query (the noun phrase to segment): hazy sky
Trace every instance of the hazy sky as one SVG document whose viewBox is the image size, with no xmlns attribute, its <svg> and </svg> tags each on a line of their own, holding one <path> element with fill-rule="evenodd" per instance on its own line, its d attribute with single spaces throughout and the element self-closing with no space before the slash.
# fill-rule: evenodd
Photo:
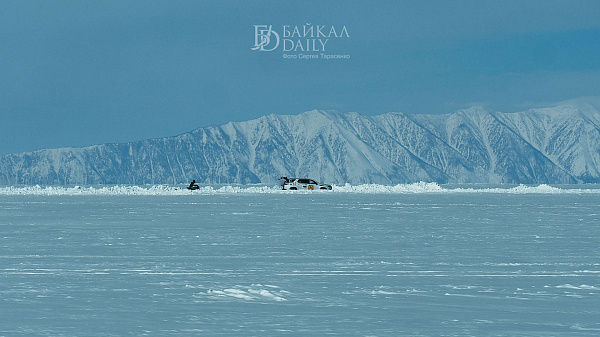
<svg viewBox="0 0 600 337">
<path fill-rule="evenodd" d="M 0 1 L 0 155 L 46 148 L 73 147 L 172 136 L 204 126 L 248 120 L 269 114 L 296 114 L 313 109 L 328 109 L 372 115 L 393 111 L 412 113 L 447 113 L 476 104 L 504 112 L 518 111 L 576 97 L 600 95 L 600 1 L 298 1 L 106 1 Z M 346 56 L 340 59 L 324 59 L 321 54 Z M 318 59 L 300 59 L 311 54 Z"/>
</svg>

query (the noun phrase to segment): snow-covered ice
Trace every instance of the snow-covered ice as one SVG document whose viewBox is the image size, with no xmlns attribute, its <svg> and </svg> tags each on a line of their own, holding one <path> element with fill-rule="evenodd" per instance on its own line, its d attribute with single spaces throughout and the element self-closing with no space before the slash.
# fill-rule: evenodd
<svg viewBox="0 0 600 337">
<path fill-rule="evenodd" d="M 566 185 L 559 187 L 545 184 L 533 185 L 500 185 L 492 186 L 467 184 L 463 185 L 443 186 L 433 182 L 421 182 L 417 183 L 392 185 L 370 184 L 351 185 L 353 184 L 334 185 L 332 191 L 294 191 L 282 190 L 278 185 L 202 185 L 199 190 L 189 190 L 185 187 L 165 185 L 148 185 L 144 186 L 128 185 L 94 186 L 73 186 L 69 187 L 59 186 L 14 186 L 0 187 L 0 195 L 133 195 L 178 195 L 233 194 L 253 194 L 328 193 L 383 194 L 424 193 L 478 193 L 539 194 L 578 194 L 585 193 L 600 194 L 600 187 L 596 185 Z"/>
<path fill-rule="evenodd" d="M 600 260 L 600 219 L 598 186 L 452 186 L 424 183 L 404 185 L 336 185 L 332 191 L 281 191 L 275 186 L 206 186 L 198 192 L 171 186 L 26 186 L 0 187 L 0 335 L 13 336 L 233 335 L 450 336 L 595 336 L 600 330 Z"/>
</svg>

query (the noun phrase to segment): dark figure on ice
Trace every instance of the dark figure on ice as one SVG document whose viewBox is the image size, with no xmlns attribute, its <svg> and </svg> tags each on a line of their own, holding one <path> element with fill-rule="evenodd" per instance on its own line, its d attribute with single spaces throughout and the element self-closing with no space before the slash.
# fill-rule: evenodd
<svg viewBox="0 0 600 337">
<path fill-rule="evenodd" d="M 187 188 L 191 190 L 195 190 L 199 189 L 199 185 L 198 184 L 197 185 L 195 180 L 192 180 L 192 181 L 188 187 Z"/>
</svg>

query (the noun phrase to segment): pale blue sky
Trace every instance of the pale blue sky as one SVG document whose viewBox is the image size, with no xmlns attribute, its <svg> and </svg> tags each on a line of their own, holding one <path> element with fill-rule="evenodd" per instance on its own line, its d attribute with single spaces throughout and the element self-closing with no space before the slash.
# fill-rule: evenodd
<svg viewBox="0 0 600 337">
<path fill-rule="evenodd" d="M 204 126 L 252 119 L 269 114 L 296 114 L 313 109 L 327 109 L 371 115 L 394 111 L 413 113 L 448 113 L 474 104 L 506 112 L 519 111 L 581 96 L 600 96 L 600 1 L 228 1 L 0 1 L 0 155 L 46 148 L 83 146 L 103 143 L 124 142 L 177 135 Z M 283 37 L 283 27 L 321 26 L 338 30 L 345 26 L 349 36 L 328 39 L 326 53 L 350 55 L 350 59 L 316 60 L 285 59 L 282 54 L 297 55 L 302 52 L 283 52 L 283 44 L 271 52 L 254 51 L 255 25 L 270 25 Z"/>
</svg>

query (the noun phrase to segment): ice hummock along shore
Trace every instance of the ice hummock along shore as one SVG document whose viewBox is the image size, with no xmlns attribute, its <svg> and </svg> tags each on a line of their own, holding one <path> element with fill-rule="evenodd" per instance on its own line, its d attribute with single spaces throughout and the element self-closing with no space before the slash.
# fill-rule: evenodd
<svg viewBox="0 0 600 337">
<path fill-rule="evenodd" d="M 189 190 L 180 186 L 160 185 L 151 185 L 139 186 L 135 185 L 93 186 L 74 186 L 70 187 L 60 186 L 14 186 L 0 187 L 0 195 L 183 195 L 206 194 L 226 194 L 233 193 L 237 194 L 296 193 L 317 193 L 321 191 L 283 191 L 280 186 L 272 185 L 256 184 L 258 185 L 204 185 L 195 190 Z M 518 194 L 557 194 L 600 193 L 600 188 L 595 185 L 588 185 L 584 186 L 574 185 L 564 186 L 566 185 L 553 186 L 545 184 L 535 185 L 487 185 L 483 184 L 451 185 L 447 186 L 434 183 L 421 182 L 412 184 L 383 185 L 377 184 L 364 184 L 354 185 L 350 184 L 334 185 L 330 193 L 379 194 L 435 193 L 495 193 Z"/>
</svg>

